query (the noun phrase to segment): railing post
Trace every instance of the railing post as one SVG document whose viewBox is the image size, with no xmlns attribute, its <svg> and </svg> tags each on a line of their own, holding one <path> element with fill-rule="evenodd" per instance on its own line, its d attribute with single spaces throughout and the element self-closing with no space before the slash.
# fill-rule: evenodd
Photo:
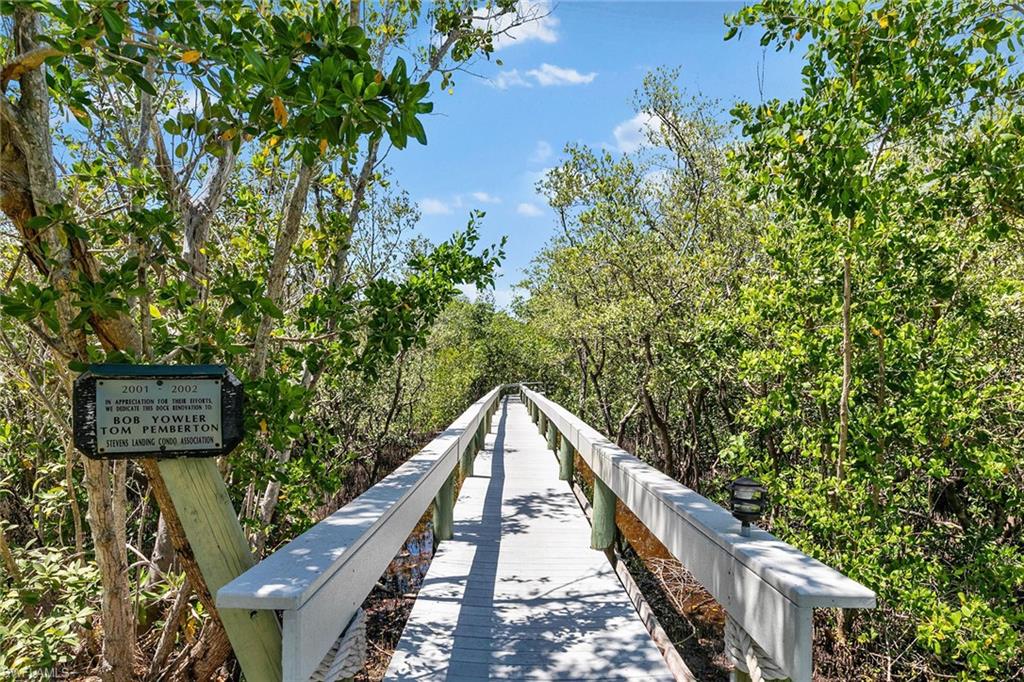
<svg viewBox="0 0 1024 682">
<path fill-rule="evenodd" d="M 434 501 L 433 517 L 434 535 L 437 541 L 450 540 L 453 536 L 453 514 L 455 481 L 456 473 L 454 469 L 439 490 Z"/>
<path fill-rule="evenodd" d="M 548 449 L 557 452 L 557 443 L 558 433 L 553 423 L 548 419 L 547 432 L 547 445 Z"/>
<path fill-rule="evenodd" d="M 547 427 L 547 418 L 541 411 L 539 417 L 537 421 L 538 427 L 538 432 L 542 435 L 546 435 Z"/>
<path fill-rule="evenodd" d="M 486 434 L 484 421 L 482 420 L 478 427 L 476 436 L 477 442 L 477 446 L 474 455 L 478 453 L 484 449 L 485 443 L 485 434 Z"/>
<path fill-rule="evenodd" d="M 567 438 L 563 435 L 561 439 L 561 445 L 559 453 L 560 468 L 559 473 L 560 480 L 569 481 L 573 480 L 574 470 L 574 460 L 575 454 L 574 449 L 570 444 Z"/>
<path fill-rule="evenodd" d="M 593 479 L 593 504 L 592 537 L 591 545 L 593 549 L 602 550 L 608 549 L 614 544 L 616 533 L 615 517 L 616 505 L 616 497 L 609 487 L 599 478 L 595 475 Z"/>
<path fill-rule="evenodd" d="M 474 460 L 474 443 L 472 442 L 467 445 L 461 454 L 460 463 L 460 470 L 463 478 L 467 478 L 473 476 Z"/>
</svg>

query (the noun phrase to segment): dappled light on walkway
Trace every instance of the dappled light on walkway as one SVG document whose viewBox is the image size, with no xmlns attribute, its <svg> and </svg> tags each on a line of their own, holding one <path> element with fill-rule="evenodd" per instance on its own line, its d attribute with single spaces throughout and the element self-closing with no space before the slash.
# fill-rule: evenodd
<svg viewBox="0 0 1024 682">
<path fill-rule="evenodd" d="M 387 680 L 555 679 L 560 680 L 669 680 L 673 678 L 603 553 L 589 549 L 591 528 L 568 486 L 558 479 L 558 463 L 518 398 L 509 398 L 496 415 L 495 426 L 475 464 L 474 475 L 465 480 L 455 507 L 454 539 L 440 543 L 388 672 Z"/>
</svg>

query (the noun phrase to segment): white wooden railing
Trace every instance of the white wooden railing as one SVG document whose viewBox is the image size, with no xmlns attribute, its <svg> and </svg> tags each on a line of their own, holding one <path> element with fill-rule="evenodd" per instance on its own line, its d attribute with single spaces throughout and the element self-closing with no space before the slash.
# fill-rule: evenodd
<svg viewBox="0 0 1024 682">
<path fill-rule="evenodd" d="M 595 493 L 595 533 L 602 516 L 614 524 L 614 498 L 620 499 L 719 602 L 731 618 L 794 682 L 811 680 L 812 610 L 819 607 L 870 608 L 875 606 L 875 593 L 763 531 L 754 529 L 748 538 L 739 534 L 739 524 L 729 512 L 615 446 L 608 439 L 557 404 L 526 386 L 517 387 L 552 449 L 561 450 L 563 474 L 576 451 L 596 475 L 595 487 L 604 490 L 603 504 Z M 282 627 L 282 671 L 272 671 L 265 678 L 299 682 L 319 678 L 329 664 L 360 606 L 433 500 L 435 504 L 435 532 L 441 540 L 451 536 L 452 489 L 457 469 L 469 474 L 505 387 L 498 386 L 467 409 L 452 425 L 403 465 L 365 493 L 220 589 L 215 597 L 218 608 L 280 611 Z"/>
<path fill-rule="evenodd" d="M 480 450 L 502 392 L 500 385 L 476 402 L 422 450 L 366 492 L 217 591 L 217 608 L 282 611 L 282 675 L 286 682 L 307 682 L 321 667 L 369 593 L 442 488 L 450 499 L 457 464 L 471 471 L 473 457 Z M 450 518 L 435 518 L 435 525 L 450 525 L 451 501 L 446 498 L 436 506 Z"/>
<path fill-rule="evenodd" d="M 524 385 L 520 393 L 552 448 L 557 438 L 563 439 L 593 471 L 598 480 L 622 501 L 724 608 L 727 613 L 793 682 L 810 682 L 812 674 L 812 614 L 814 607 L 873 608 L 876 604 L 876 593 L 762 530 L 753 529 L 748 538 L 739 534 L 740 525 L 730 512 L 631 455 L 559 405 Z M 605 504 L 605 512 L 614 516 L 614 499 L 610 509 Z M 601 511 L 595 507 L 595 529 Z"/>
</svg>

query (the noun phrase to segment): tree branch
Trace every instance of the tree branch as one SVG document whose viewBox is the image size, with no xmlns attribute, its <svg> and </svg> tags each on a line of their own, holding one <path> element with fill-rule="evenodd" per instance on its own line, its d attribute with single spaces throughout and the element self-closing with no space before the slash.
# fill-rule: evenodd
<svg viewBox="0 0 1024 682">
<path fill-rule="evenodd" d="M 63 56 L 64 53 L 51 46 L 46 45 L 33 48 L 19 55 L 12 61 L 4 66 L 0 72 L 0 94 L 6 91 L 6 87 L 10 81 L 19 78 L 28 72 L 39 68 L 48 57 Z"/>
</svg>

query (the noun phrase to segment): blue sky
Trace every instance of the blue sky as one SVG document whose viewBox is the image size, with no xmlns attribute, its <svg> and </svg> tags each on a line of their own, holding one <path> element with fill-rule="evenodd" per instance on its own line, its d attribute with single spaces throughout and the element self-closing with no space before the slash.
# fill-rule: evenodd
<svg viewBox="0 0 1024 682">
<path fill-rule="evenodd" d="M 506 260 L 494 293 L 497 304 L 506 305 L 531 258 L 554 233 L 554 216 L 533 187 L 545 169 L 557 164 L 562 149 L 568 142 L 628 151 L 640 137 L 631 100 L 645 73 L 659 66 L 681 67 L 679 84 L 687 92 L 721 100 L 723 120 L 734 101 L 797 97 L 800 90 L 800 60 L 798 54 L 765 52 L 759 43 L 760 30 L 749 30 L 740 38 L 724 42 L 723 15 L 737 10 L 743 3 L 723 2 L 560 2 L 547 5 L 548 17 L 517 30 L 514 39 L 503 39 L 490 62 L 481 59 L 468 68 L 476 75 L 458 74 L 453 95 L 434 89 L 435 113 L 423 120 L 430 144 L 392 152 L 388 159 L 397 180 L 421 206 L 420 232 L 437 242 L 465 226 L 469 211 L 476 208 L 487 211 L 482 234 L 488 244 L 507 234 Z"/>
</svg>

